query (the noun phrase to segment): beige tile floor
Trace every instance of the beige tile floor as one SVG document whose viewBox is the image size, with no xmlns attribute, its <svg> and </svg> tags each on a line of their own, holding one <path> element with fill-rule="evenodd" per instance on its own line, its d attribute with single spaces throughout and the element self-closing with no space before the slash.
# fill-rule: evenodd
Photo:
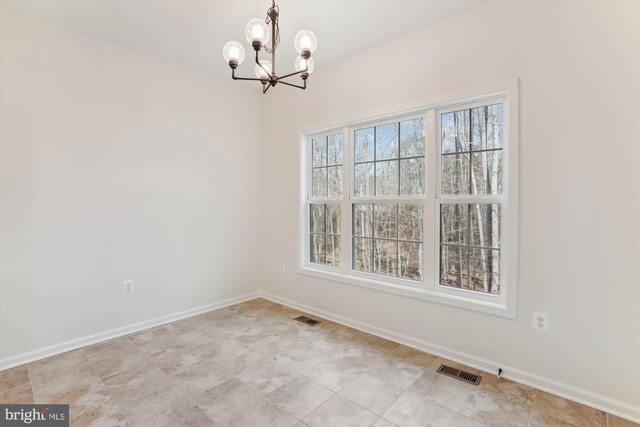
<svg viewBox="0 0 640 427">
<path fill-rule="evenodd" d="M 637 425 L 594 409 L 485 373 L 479 386 L 471 385 L 434 373 L 441 363 L 449 361 L 325 320 L 313 327 L 291 320 L 304 313 L 261 299 L 257 299 L 46 359 L 0 373 L 0 403 L 70 403 L 71 426 L 289 426 L 330 427 L 353 426 L 442 426 L 469 427 L 492 426 L 587 426 L 620 427 Z"/>
</svg>

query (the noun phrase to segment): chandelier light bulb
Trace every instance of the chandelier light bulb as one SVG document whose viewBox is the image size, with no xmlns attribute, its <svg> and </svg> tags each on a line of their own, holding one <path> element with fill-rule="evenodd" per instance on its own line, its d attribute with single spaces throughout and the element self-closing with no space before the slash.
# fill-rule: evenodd
<svg viewBox="0 0 640 427">
<path fill-rule="evenodd" d="M 271 71 L 272 73 L 272 65 L 270 61 L 266 60 L 260 60 L 261 68 L 257 63 L 255 66 L 255 71 L 256 77 L 257 77 L 261 79 L 268 79 L 270 76 Z M 265 68 L 268 72 L 268 75 L 265 71 Z"/>
<path fill-rule="evenodd" d="M 294 62 L 295 70 L 299 72 L 305 70 L 308 66 L 308 71 L 307 69 L 306 73 L 310 74 L 313 72 L 314 68 L 314 62 L 313 58 L 305 59 L 301 56 L 298 56 Z"/>
<path fill-rule="evenodd" d="M 223 50 L 223 54 L 224 58 L 227 63 L 231 62 L 235 62 L 239 65 L 244 61 L 245 57 L 245 52 L 243 46 L 239 42 L 235 41 L 228 41 L 224 46 Z"/>
<path fill-rule="evenodd" d="M 305 51 L 312 53 L 316 51 L 317 45 L 317 41 L 316 37 L 312 31 L 308 30 L 300 30 L 297 34 L 294 40 L 294 45 L 297 52 L 301 54 Z"/>
<path fill-rule="evenodd" d="M 245 31 L 246 38 L 249 43 L 258 42 L 262 45 L 264 45 L 269 41 L 270 35 L 270 30 L 264 21 L 258 18 L 254 18 L 248 22 Z"/>
</svg>

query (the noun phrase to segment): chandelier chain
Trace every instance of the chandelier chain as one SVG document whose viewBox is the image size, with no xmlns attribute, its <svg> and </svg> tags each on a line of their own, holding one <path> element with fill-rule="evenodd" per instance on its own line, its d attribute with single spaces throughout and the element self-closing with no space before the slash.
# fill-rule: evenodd
<svg viewBox="0 0 640 427">
<path fill-rule="evenodd" d="M 272 48 L 267 46 L 263 46 L 268 53 L 272 53 L 276 49 L 280 42 L 279 27 L 278 19 L 279 17 L 279 6 L 275 4 L 275 0 L 272 1 L 272 7 L 268 9 L 267 13 L 267 17 L 264 22 L 269 25 L 273 20 L 275 31 L 272 35 L 274 43 Z"/>
</svg>

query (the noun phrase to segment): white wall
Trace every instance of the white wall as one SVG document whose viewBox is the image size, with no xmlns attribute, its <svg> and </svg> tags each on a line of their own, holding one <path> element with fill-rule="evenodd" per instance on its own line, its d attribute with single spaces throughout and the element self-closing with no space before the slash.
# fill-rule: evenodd
<svg viewBox="0 0 640 427">
<path fill-rule="evenodd" d="M 93 39 L 3 8 L 0 23 L 0 203 L 0 359 L 54 344 L 256 291 L 250 267 L 256 240 L 259 126 L 260 94 L 245 87 Z M 135 293 L 123 294 L 123 279 L 135 279 Z"/>
<path fill-rule="evenodd" d="M 640 62 L 639 2 L 515 2 L 489 2 L 417 32 L 366 51 L 338 63 L 318 67 L 306 92 L 277 88 L 263 98 L 264 122 L 262 191 L 264 195 L 261 225 L 263 284 L 273 294 L 361 322 L 509 366 L 638 407 L 640 403 L 640 246 L 639 167 Z M 298 209 L 299 129 L 324 126 L 395 111 L 407 105 L 417 105 L 465 89 L 518 77 L 520 81 L 520 242 L 518 319 L 512 320 L 296 274 Z M 550 332 L 544 334 L 531 329 L 533 310 L 550 313 Z M 290 266 L 286 274 L 277 273 L 281 260 Z"/>
</svg>

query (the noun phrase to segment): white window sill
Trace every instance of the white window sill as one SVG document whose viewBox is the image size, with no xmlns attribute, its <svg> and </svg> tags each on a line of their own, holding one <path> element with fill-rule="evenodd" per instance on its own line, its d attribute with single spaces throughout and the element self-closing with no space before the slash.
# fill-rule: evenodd
<svg viewBox="0 0 640 427">
<path fill-rule="evenodd" d="M 298 273 L 305 275 L 346 284 L 407 297 L 429 301 L 508 318 L 515 319 L 516 315 L 515 307 L 507 307 L 507 305 L 496 302 L 483 301 L 473 297 L 473 292 L 467 291 L 461 291 L 459 295 L 441 292 L 434 290 L 411 286 L 407 286 L 391 283 L 385 281 L 345 274 L 338 271 L 330 271 L 329 269 L 315 268 L 308 266 L 304 266 L 298 268 Z"/>
</svg>

